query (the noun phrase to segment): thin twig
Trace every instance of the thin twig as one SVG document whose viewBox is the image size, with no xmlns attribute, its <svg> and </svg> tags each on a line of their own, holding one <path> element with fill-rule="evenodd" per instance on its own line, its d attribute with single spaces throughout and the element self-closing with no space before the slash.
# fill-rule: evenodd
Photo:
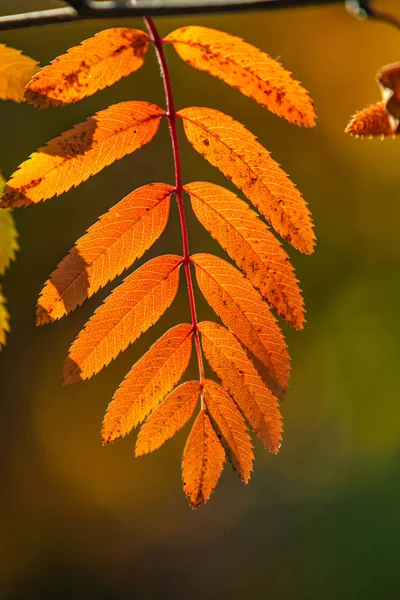
<svg viewBox="0 0 400 600">
<path fill-rule="evenodd" d="M 384 22 L 394 26 L 400 30 L 400 17 L 396 17 L 396 16 L 376 8 L 371 0 L 346 0 L 346 7 L 348 12 L 361 19 L 366 19 L 368 18 Z"/>
<path fill-rule="evenodd" d="M 20 29 L 34 26 L 90 20 L 133 17 L 186 15 L 193 14 L 204 14 L 247 11 L 257 10 L 261 11 L 277 9 L 307 7 L 340 4 L 345 4 L 345 0 L 188 0 L 186 4 L 175 0 L 127 0 L 98 2 L 98 0 L 69 0 L 69 7 L 4 16 L 0 17 L 0 31 Z M 351 0 L 346 3 L 350 11 L 358 15 L 382 21 L 400 28 L 400 19 L 376 8 L 373 4 L 373 0 Z"/>
</svg>

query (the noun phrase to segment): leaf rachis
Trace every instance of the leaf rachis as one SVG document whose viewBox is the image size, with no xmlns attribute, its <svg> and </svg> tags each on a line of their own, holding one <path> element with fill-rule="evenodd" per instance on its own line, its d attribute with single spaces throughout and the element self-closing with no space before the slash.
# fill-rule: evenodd
<svg viewBox="0 0 400 600">
<path fill-rule="evenodd" d="M 177 199 L 181 227 L 183 247 L 183 261 L 188 291 L 190 310 L 193 328 L 193 336 L 198 360 L 200 384 L 202 385 L 204 380 L 204 370 L 202 352 L 198 332 L 198 326 L 194 293 L 192 277 L 190 267 L 190 258 L 188 234 L 185 212 L 182 196 L 183 189 L 181 163 L 176 124 L 177 113 L 175 108 L 170 75 L 163 47 L 163 40 L 160 36 L 158 31 L 152 18 L 143 18 L 156 51 L 161 70 L 161 74 L 164 86 L 167 108 L 166 115 L 168 120 L 172 146 L 175 172 L 175 192 Z"/>
</svg>

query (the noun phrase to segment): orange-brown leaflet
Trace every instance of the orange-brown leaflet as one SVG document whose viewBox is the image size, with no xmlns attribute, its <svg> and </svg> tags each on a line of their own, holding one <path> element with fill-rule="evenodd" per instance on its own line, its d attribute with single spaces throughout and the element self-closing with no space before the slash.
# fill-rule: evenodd
<svg viewBox="0 0 400 600">
<path fill-rule="evenodd" d="M 184 186 L 184 190 L 190 194 L 192 207 L 199 221 L 220 244 L 243 271 L 254 286 L 276 311 L 289 323 L 300 330 L 304 325 L 304 311 L 303 300 L 299 286 L 288 256 L 276 238 L 248 205 L 231 192 L 219 186 L 206 182 L 196 182 Z"/>
<path fill-rule="evenodd" d="M 37 309 L 37 324 L 44 324 L 59 319 L 73 310 L 133 263 L 138 258 L 157 240 L 164 230 L 169 217 L 170 197 L 174 190 L 172 186 L 160 183 L 143 186 L 127 196 L 101 217 L 98 222 L 89 229 L 87 234 L 78 240 L 75 246 L 54 270 L 41 293 Z"/>
<path fill-rule="evenodd" d="M 164 40 L 172 43 L 181 58 L 191 66 L 204 71 L 222 80 L 251 98 L 271 111 L 283 117 L 289 121 L 300 125 L 311 126 L 315 124 L 315 111 L 308 93 L 296 79 L 278 62 L 260 50 L 244 41 L 240 38 L 224 32 L 199 26 L 188 26 L 173 31 Z"/>
<path fill-rule="evenodd" d="M 151 141 L 158 129 L 161 117 L 166 113 L 156 105 L 145 102 L 128 101 L 113 105 L 59 136 L 30 156 L 13 175 L 6 186 L 0 205 L 4 207 L 21 207 L 59 195 L 78 185 L 107 166 L 138 149 Z"/>
<path fill-rule="evenodd" d="M 355 136 L 367 136 L 376 137 L 389 136 L 395 134 L 391 126 L 388 113 L 383 103 L 379 101 L 378 103 L 371 105 L 355 114 L 346 128 L 345 132 Z"/>
<path fill-rule="evenodd" d="M 184 452 L 182 464 L 182 474 L 184 487 L 187 498 L 193 509 L 197 508 L 200 504 L 208 500 L 216 485 L 223 469 L 225 461 L 225 451 L 214 430 L 210 420 L 205 411 L 201 411 L 197 417 L 187 441 Z"/>
<path fill-rule="evenodd" d="M 211 322 L 203 322 L 199 324 L 199 329 L 202 335 L 202 346 L 209 364 L 221 381 L 224 388 L 233 398 L 252 428 L 264 445 L 271 453 L 276 454 L 279 450 L 282 438 L 282 420 L 277 399 L 266 386 L 257 372 L 254 366 L 232 333 L 223 327 Z"/>
<path fill-rule="evenodd" d="M 125 279 L 112 293 L 97 310 L 81 331 L 71 348 L 63 369 L 64 383 L 71 383 L 88 378 L 98 372 L 159 319 L 175 298 L 179 284 L 179 268 L 183 259 L 175 255 L 165 255 L 150 260 Z"/>
<path fill-rule="evenodd" d="M 397 134 L 400 133 L 400 62 L 384 66 L 377 75 L 377 80 L 381 90 L 383 101 L 387 110 L 391 127 Z"/>
<path fill-rule="evenodd" d="M 266 367 L 274 388 L 281 394 L 286 390 L 288 383 L 290 368 L 289 356 L 283 335 L 274 317 L 271 313 L 268 306 L 249 282 L 235 267 L 215 256 L 208 254 L 197 254 L 191 257 L 196 267 L 196 275 L 198 284 L 207 301 L 220 317 L 225 324 L 235 335 Z"/>
<path fill-rule="evenodd" d="M 157 449 L 166 441 L 174 436 L 188 421 L 191 417 L 198 402 L 199 396 L 201 392 L 201 386 L 199 381 L 190 381 L 184 383 L 171 392 L 165 399 L 151 414 L 141 428 L 137 441 L 135 451 L 136 457 L 153 451 Z"/>
<path fill-rule="evenodd" d="M 229 116 L 217 110 L 201 107 L 191 107 L 177 112 L 183 120 L 185 133 L 189 141 L 202 156 L 221 171 L 239 187 L 272 225 L 278 233 L 300 251 L 310 254 L 313 250 L 315 238 L 310 214 L 305 201 L 299 191 L 286 174 L 272 158 L 269 153 L 244 126 Z"/>
<path fill-rule="evenodd" d="M 188 324 L 181 324 L 171 329 L 159 339 L 141 359 L 134 365 L 117 391 L 107 410 L 103 425 L 102 434 L 103 443 L 110 443 L 130 432 L 132 428 L 137 426 L 165 397 L 177 383 L 185 371 L 190 359 L 192 347 L 192 326 Z"/>
<path fill-rule="evenodd" d="M 206 379 L 204 383 L 205 391 L 205 400 L 207 409 L 211 417 L 223 438 L 223 443 L 229 459 L 234 469 L 245 484 L 249 481 L 253 465 L 254 458 L 251 441 L 245 422 L 235 403 L 223 387 L 211 380 Z"/>
<path fill-rule="evenodd" d="M 66 105 L 91 95 L 104 88 L 112 85 L 120 79 L 129 75 L 140 68 L 143 64 L 150 39 L 146 32 L 127 28 L 113 28 L 99 32 L 94 36 L 84 41 L 78 46 L 70 48 L 67 53 L 58 57 L 49 65 L 41 69 L 39 73 L 30 81 L 25 93 L 26 100 L 38 108 L 45 108 Z"/>
</svg>

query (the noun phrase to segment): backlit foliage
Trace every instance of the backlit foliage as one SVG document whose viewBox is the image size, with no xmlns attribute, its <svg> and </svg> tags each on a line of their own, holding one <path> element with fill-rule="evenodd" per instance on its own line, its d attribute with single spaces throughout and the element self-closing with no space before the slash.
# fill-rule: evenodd
<svg viewBox="0 0 400 600">
<path fill-rule="evenodd" d="M 369 136 L 370 137 L 380 137 L 395 136 L 400 134 L 400 62 L 383 67 L 377 75 L 376 79 L 381 92 L 382 101 L 375 104 L 371 105 L 357 113 L 350 121 L 345 131 L 350 134 L 359 137 Z"/>
<path fill-rule="evenodd" d="M 132 368 L 110 402 L 103 424 L 102 437 L 104 445 L 119 439 L 142 423 L 135 447 L 137 456 L 152 452 L 177 433 L 194 415 L 194 422 L 184 452 L 182 467 L 185 492 L 193 509 L 208 499 L 216 485 L 227 458 L 245 484 L 250 479 L 254 456 L 248 425 L 271 453 L 277 454 L 283 437 L 279 403 L 289 383 L 290 359 L 282 331 L 271 309 L 299 330 L 304 326 L 304 303 L 290 259 L 266 223 L 297 249 L 308 254 L 314 249 L 314 236 L 310 214 L 301 193 L 252 133 L 230 116 L 205 106 L 175 110 L 165 51 L 171 44 L 187 64 L 219 78 L 273 112 L 298 125 L 314 126 L 315 112 L 307 91 L 276 61 L 237 37 L 202 27 L 183 27 L 161 39 L 151 19 L 145 19 L 148 32 L 121 28 L 105 30 L 60 57 L 33 76 L 25 91 L 25 100 L 40 108 L 65 105 L 85 98 L 141 68 L 150 44 L 156 49 L 166 92 L 167 110 L 147 102 L 133 100 L 111 106 L 49 142 L 29 157 L 11 177 L 2 196 L 2 207 L 29 206 L 67 191 L 122 157 L 135 152 L 154 138 L 162 120 L 168 120 L 175 165 L 175 184 L 150 183 L 128 194 L 93 225 L 51 274 L 42 291 L 37 305 L 37 324 L 51 323 L 68 314 L 140 258 L 163 233 L 169 217 L 171 197 L 176 197 L 181 221 L 183 254 L 158 256 L 131 273 L 111 294 L 89 320 L 72 345 L 62 371 L 65 384 L 85 380 L 101 370 L 163 315 L 178 293 L 180 272 L 185 273 L 192 323 L 178 324 L 164 334 Z M 259 213 L 230 191 L 206 181 L 183 184 L 177 130 L 181 125 L 191 145 L 240 189 Z M 200 222 L 238 266 L 211 254 L 190 254 L 185 212 L 190 205 Z M 200 290 L 223 324 L 198 321 L 195 303 L 194 274 Z M 199 371 L 198 379 L 179 384 L 195 348 Z M 215 374 L 216 381 L 204 377 L 204 357 Z"/>
<path fill-rule="evenodd" d="M 24 55 L 18 50 L 0 44 L 0 100 L 11 100 L 18 103 L 24 101 L 24 96 L 25 88 L 30 79 L 38 70 L 38 63 L 34 60 Z M 18 245 L 17 241 L 18 235 L 15 226 L 14 220 L 9 209 L 0 208 L 0 275 L 3 275 L 11 261 L 15 259 L 15 254 L 18 249 Z M 9 316 L 4 295 L 0 285 L 0 349 L 6 342 L 6 334 L 9 330 Z M 0 195 L 2 194 L 5 184 L 5 182 L 0 172 Z"/>
</svg>

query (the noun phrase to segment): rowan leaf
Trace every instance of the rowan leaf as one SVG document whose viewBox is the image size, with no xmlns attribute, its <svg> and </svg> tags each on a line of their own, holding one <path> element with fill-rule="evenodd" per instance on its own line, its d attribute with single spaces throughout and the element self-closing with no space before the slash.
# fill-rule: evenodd
<svg viewBox="0 0 400 600">
<path fill-rule="evenodd" d="M 59 319 L 83 303 L 86 298 L 90 297 L 132 264 L 138 258 L 143 255 L 160 236 L 164 230 L 168 220 L 170 207 L 170 196 L 175 189 L 170 185 L 158 183 L 144 186 L 132 192 L 101 217 L 98 222 L 89 229 L 87 234 L 77 241 L 76 245 L 51 274 L 42 291 L 37 305 L 37 324 L 41 325 Z"/>
<path fill-rule="evenodd" d="M 210 420 L 207 414 L 202 410 L 197 417 L 190 434 L 185 447 L 182 464 L 182 472 L 184 488 L 187 498 L 193 509 L 197 508 L 200 504 L 208 500 L 216 485 L 222 472 L 225 461 L 225 451 L 213 428 Z"/>
<path fill-rule="evenodd" d="M 141 428 L 137 441 L 135 451 L 136 456 L 140 456 L 158 449 L 165 442 L 173 437 L 189 420 L 192 416 L 198 401 L 201 391 L 201 386 L 199 381 L 190 381 L 182 384 L 170 393 L 165 399 L 153 412 L 147 419 Z"/>
<path fill-rule="evenodd" d="M 195 149 L 208 161 L 219 169 L 241 189 L 279 234 L 299 250 L 306 253 L 312 253 L 314 246 L 314 236 L 310 214 L 304 199 L 296 187 L 263 146 L 256 141 L 256 137 L 241 124 L 222 112 L 212 109 L 200 107 L 191 107 L 177 112 L 183 120 L 186 136 Z"/>
<path fill-rule="evenodd" d="M 165 397 L 173 388 L 180 379 L 185 371 L 190 359 L 192 347 L 192 326 L 188 324 L 181 324 L 171 329 L 159 339 L 141 359 L 134 365 L 117 391 L 107 410 L 102 429 L 102 442 L 106 444 L 126 435 L 144 419 Z M 146 432 L 145 439 L 139 444 L 142 448 L 146 448 Z M 152 445 L 158 440 L 151 440 Z"/>
<path fill-rule="evenodd" d="M 243 349 L 232 333 L 223 327 L 211 322 L 203 322 L 199 324 L 199 329 L 202 335 L 202 348 L 211 367 L 221 381 L 224 388 L 233 398 L 254 431 L 266 448 L 273 454 L 277 454 L 282 440 L 282 420 L 277 399 L 267 387 Z"/>
<path fill-rule="evenodd" d="M 369 106 L 355 114 L 350 121 L 345 130 L 345 132 L 351 135 L 359 137 L 369 136 L 372 137 L 383 137 L 396 134 L 393 130 L 390 122 L 388 113 L 383 102 L 379 102 Z"/>
<path fill-rule="evenodd" d="M 63 368 L 64 384 L 88 379 L 112 361 L 165 313 L 178 292 L 181 265 L 185 274 L 191 323 L 177 325 L 162 335 L 132 367 L 109 404 L 101 429 L 104 445 L 124 436 L 141 423 L 135 450 L 137 457 L 153 451 L 173 436 L 192 418 L 197 404 L 201 405 L 187 441 L 182 462 L 184 489 L 193 509 L 209 498 L 218 481 L 227 457 L 245 484 L 250 479 L 254 457 L 248 424 L 272 454 L 278 453 L 282 437 L 282 421 L 278 401 L 288 386 L 290 365 L 286 342 L 272 310 L 298 329 L 304 326 L 303 297 L 288 255 L 258 213 L 233 193 L 211 183 L 197 182 L 184 186 L 177 127 L 178 117 L 192 146 L 240 189 L 279 235 L 303 252 L 312 253 L 315 240 L 308 206 L 294 184 L 251 132 L 233 118 L 212 108 L 190 107 L 176 113 L 172 99 L 172 83 L 164 51 L 165 43 L 172 43 L 180 56 L 189 64 L 226 82 L 274 113 L 298 125 L 314 126 L 315 110 L 307 91 L 280 63 L 236 36 L 203 27 L 183 27 L 162 38 L 151 20 L 145 20 L 149 33 L 123 27 L 103 31 L 68 51 L 37 73 L 36 62 L 0 44 L 0 96 L 23 100 L 41 108 L 69 105 L 89 96 L 141 68 L 151 41 L 158 59 L 165 90 L 167 111 L 145 101 L 127 101 L 111 106 L 49 141 L 19 166 L 0 194 L 0 276 L 14 256 L 18 240 L 9 208 L 35 204 L 66 192 L 152 140 L 164 116 L 170 128 L 175 186 L 154 182 L 133 191 L 99 218 L 56 267 L 43 287 L 37 305 L 37 325 L 53 322 L 69 313 L 136 262 L 162 234 L 169 218 L 172 193 L 176 195 L 182 240 L 182 256 L 168 254 L 152 259 L 127 276 L 94 313 L 73 342 Z M 241 269 L 213 255 L 198 253 L 192 256 L 182 192 L 188 192 L 195 216 Z M 379 76 L 385 114 L 393 130 L 400 104 L 398 93 L 399 69 L 389 65 Z M 210 322 L 198 323 L 193 264 L 199 289 L 226 327 Z M 199 379 L 179 384 L 189 364 L 194 344 L 197 357 Z M 0 287 L 0 347 L 8 329 L 8 315 Z M 206 359 L 221 383 L 206 378 L 202 359 Z"/>
<path fill-rule="evenodd" d="M 78 46 L 70 48 L 67 53 L 58 57 L 49 65 L 41 69 L 30 82 L 25 93 L 25 99 L 36 107 L 43 108 L 66 105 L 80 100 L 112 85 L 119 80 L 138 70 L 143 64 L 150 40 L 148 34 L 143 31 L 123 27 L 104 30 L 84 41 Z"/>
<path fill-rule="evenodd" d="M 175 298 L 179 284 L 179 268 L 183 259 L 175 255 L 165 255 L 150 260 L 125 279 L 96 311 L 77 337 L 71 348 L 63 369 L 63 381 L 67 384 L 86 379 L 98 372 L 159 319 Z"/>
<path fill-rule="evenodd" d="M 1 203 L 2 207 L 21 207 L 59 195 L 78 185 L 107 166 L 140 148 L 151 141 L 158 129 L 161 117 L 165 114 L 163 110 L 151 103 L 135 101 L 129 101 L 113 105 L 59 136 L 30 156 L 13 175 L 6 186 Z"/>
<path fill-rule="evenodd" d="M 0 349 L 5 345 L 6 341 L 6 334 L 10 331 L 9 322 L 9 315 L 8 311 L 6 307 L 6 300 L 1 290 L 1 285 L 0 288 Z"/>
<path fill-rule="evenodd" d="M 0 44 L 0 99 L 7 100 L 12 100 L 16 102 L 22 102 L 24 99 L 24 93 L 25 87 L 31 78 L 38 70 L 38 63 L 31 58 L 24 55 L 18 49 L 10 48 L 3 44 Z"/>
<path fill-rule="evenodd" d="M 196 267 L 196 276 L 199 287 L 209 304 L 221 318 L 224 323 L 228 328 L 266 367 L 271 380 L 270 387 L 280 395 L 286 390 L 288 384 L 290 369 L 290 361 L 283 335 L 277 323 L 268 306 L 246 278 L 234 267 L 220 258 L 209 254 L 195 254 L 191 258 Z"/>
<path fill-rule="evenodd" d="M 206 406 L 211 418 L 222 436 L 222 441 L 228 457 L 234 469 L 245 484 L 249 482 L 253 466 L 254 455 L 251 440 L 244 420 L 234 401 L 222 386 L 211 380 L 206 379 L 204 383 L 205 399 Z"/>
<path fill-rule="evenodd" d="M 196 182 L 184 186 L 184 190 L 190 194 L 192 208 L 200 222 L 228 253 L 231 257 L 244 272 L 253 285 L 277 312 L 282 317 L 290 324 L 301 330 L 304 323 L 304 306 L 300 288 L 289 258 L 276 238 L 248 205 L 231 192 L 217 185 L 205 182 Z"/>
<path fill-rule="evenodd" d="M 222 80 L 229 85 L 237 89 L 271 111 L 293 123 L 300 125 L 311 126 L 315 125 L 315 110 L 308 93 L 296 79 L 278 62 L 257 48 L 244 41 L 240 38 L 224 32 L 200 26 L 188 26 L 173 31 L 163 40 L 172 43 L 180 57 L 187 63 L 193 67 L 206 72 Z"/>
</svg>

